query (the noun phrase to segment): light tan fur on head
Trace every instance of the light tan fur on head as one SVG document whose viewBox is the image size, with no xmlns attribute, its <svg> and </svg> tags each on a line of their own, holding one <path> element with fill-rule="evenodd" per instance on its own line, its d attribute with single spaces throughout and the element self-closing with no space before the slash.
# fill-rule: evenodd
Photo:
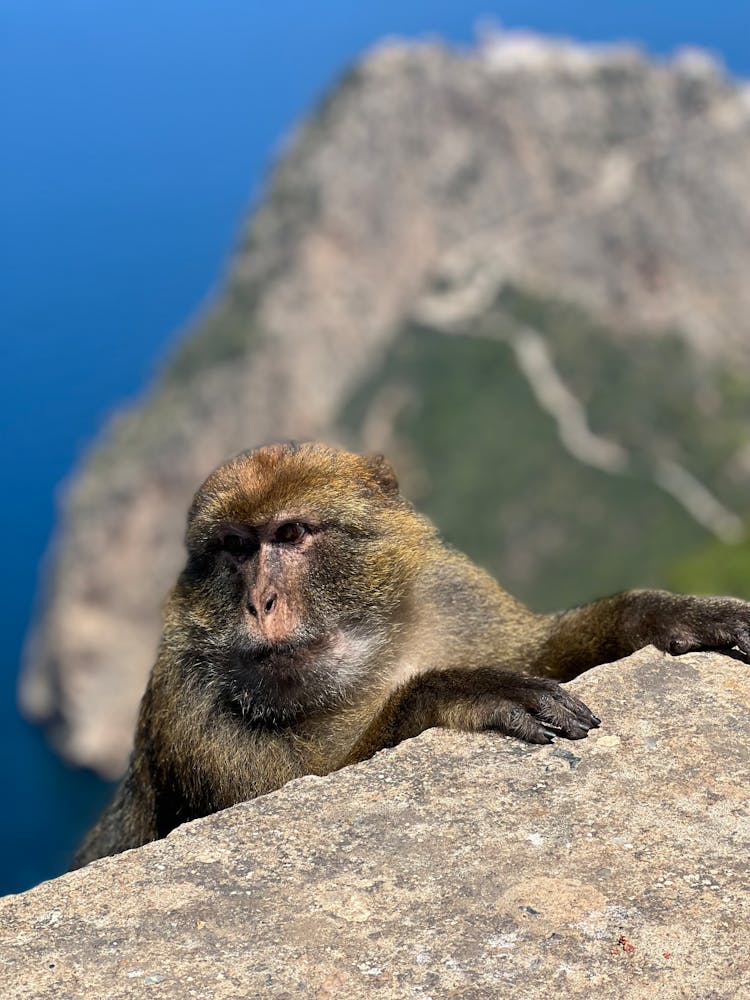
<svg viewBox="0 0 750 1000">
<path fill-rule="evenodd" d="M 242 453 L 221 466 L 210 475 L 196 495 L 188 520 L 188 541 L 200 538 L 208 528 L 220 521 L 262 524 L 274 517 L 302 514 L 329 519 L 338 517 L 351 526 L 365 529 L 372 524 L 373 501 L 377 496 L 384 505 L 399 496 L 394 472 L 380 455 L 372 459 L 324 445 L 310 443 L 296 444 L 289 443 L 266 446 Z"/>
</svg>

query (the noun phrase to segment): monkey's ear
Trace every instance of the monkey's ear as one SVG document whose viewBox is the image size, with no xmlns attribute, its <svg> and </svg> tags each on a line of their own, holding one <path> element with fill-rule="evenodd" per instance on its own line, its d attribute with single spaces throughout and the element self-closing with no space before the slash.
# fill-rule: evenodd
<svg viewBox="0 0 750 1000">
<path fill-rule="evenodd" d="M 374 477 L 378 484 L 386 494 L 391 495 L 397 494 L 399 490 L 399 486 L 395 471 L 391 465 L 383 455 L 379 454 L 364 456 L 366 462 Z"/>
</svg>

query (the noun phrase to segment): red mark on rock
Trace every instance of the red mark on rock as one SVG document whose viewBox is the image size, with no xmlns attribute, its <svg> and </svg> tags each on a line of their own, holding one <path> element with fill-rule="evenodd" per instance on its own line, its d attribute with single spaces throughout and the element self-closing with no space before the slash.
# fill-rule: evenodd
<svg viewBox="0 0 750 1000">
<path fill-rule="evenodd" d="M 635 946 L 627 939 L 625 935 L 621 935 L 618 939 L 618 944 L 624 953 L 633 954 L 636 950 Z"/>
</svg>

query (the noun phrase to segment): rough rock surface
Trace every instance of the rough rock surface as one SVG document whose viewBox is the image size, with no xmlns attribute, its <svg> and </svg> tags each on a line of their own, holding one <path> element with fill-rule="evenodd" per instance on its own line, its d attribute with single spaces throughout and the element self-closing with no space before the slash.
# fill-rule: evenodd
<svg viewBox="0 0 750 1000">
<path fill-rule="evenodd" d="M 596 49 L 500 36 L 475 53 L 432 45 L 381 45 L 347 75 L 292 138 L 238 250 L 225 287 L 146 400 L 114 421 L 69 488 L 44 607 L 30 643 L 21 691 L 26 712 L 53 725 L 56 744 L 69 759 L 114 776 L 125 766 L 137 706 L 160 634 L 158 609 L 181 564 L 184 515 L 192 493 L 214 465 L 239 450 L 271 439 L 320 437 L 388 453 L 402 472 L 412 470 L 408 493 L 469 553 L 498 553 L 490 567 L 518 597 L 549 609 L 634 585 L 668 583 L 650 561 L 660 549 L 682 554 L 707 539 L 705 520 L 727 535 L 739 532 L 750 479 L 750 358 L 747 318 L 750 313 L 750 103 L 747 90 L 704 59 L 657 63 L 629 48 Z M 560 401 L 555 365 L 574 395 L 562 393 L 561 440 L 535 402 L 510 348 L 532 320 L 556 296 L 585 310 L 566 325 L 556 313 L 533 342 L 547 364 L 547 394 Z M 523 302 L 492 312 L 511 284 L 525 291 Z M 621 504 L 623 543 L 615 554 L 611 527 Z M 608 440 L 594 449 L 585 420 Z M 540 581 L 558 581 L 559 591 L 539 596 Z M 415 322 L 431 336 L 408 339 Z M 424 380 L 454 375 L 425 391 Z M 494 341 L 475 341 L 488 326 Z"/>
<path fill-rule="evenodd" d="M 746 663 L 716 654 L 692 654 L 674 660 L 649 647 L 629 659 L 593 670 L 572 685 L 603 717 L 603 727 L 584 741 L 538 748 L 500 737 L 432 731 L 335 776 L 297 780 L 276 793 L 180 828 L 165 840 L 68 875 L 0 902 L 0 996 L 15 997 L 325 997 L 484 998 L 491 997 L 736 998 L 750 989 L 750 952 L 746 932 L 750 912 L 748 784 L 750 780 L 750 676 Z"/>
</svg>

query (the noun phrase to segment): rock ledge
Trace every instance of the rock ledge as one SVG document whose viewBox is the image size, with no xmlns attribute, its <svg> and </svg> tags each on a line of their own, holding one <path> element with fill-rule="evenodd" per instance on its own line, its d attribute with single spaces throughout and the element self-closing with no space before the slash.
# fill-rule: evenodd
<svg viewBox="0 0 750 1000">
<path fill-rule="evenodd" d="M 748 787 L 750 783 L 750 672 L 745 664 L 717 654 L 693 654 L 675 659 L 649 648 L 624 661 L 594 669 L 572 686 L 603 717 L 603 728 L 582 742 L 532 748 L 502 737 L 433 731 L 329 778 L 303 778 L 276 793 L 181 828 L 164 841 L 103 861 L 0 902 L 0 996 L 25 997 L 382 997 L 430 998 L 671 997 L 735 998 L 750 986 L 750 953 L 745 932 L 750 918 Z"/>
</svg>

